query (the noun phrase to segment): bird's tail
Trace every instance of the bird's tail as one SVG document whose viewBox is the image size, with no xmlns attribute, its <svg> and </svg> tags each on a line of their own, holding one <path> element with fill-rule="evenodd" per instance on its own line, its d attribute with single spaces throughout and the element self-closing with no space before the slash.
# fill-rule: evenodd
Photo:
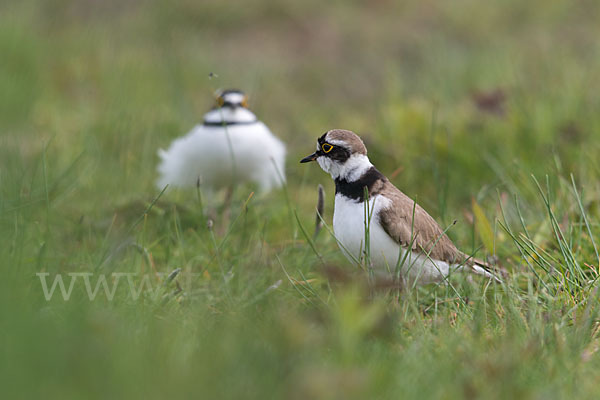
<svg viewBox="0 0 600 400">
<path fill-rule="evenodd" d="M 461 269 L 481 275 L 493 280 L 498 283 L 503 283 L 502 279 L 495 273 L 494 269 L 490 264 L 478 259 L 471 257 L 467 256 L 467 260 L 464 264 Z"/>
</svg>

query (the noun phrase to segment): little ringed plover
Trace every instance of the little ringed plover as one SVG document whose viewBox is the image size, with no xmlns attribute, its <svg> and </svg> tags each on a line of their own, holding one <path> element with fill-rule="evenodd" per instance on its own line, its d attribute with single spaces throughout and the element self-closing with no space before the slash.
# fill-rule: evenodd
<svg viewBox="0 0 600 400">
<path fill-rule="evenodd" d="M 488 264 L 467 255 L 459 250 L 436 222 L 424 209 L 393 185 L 369 160 L 366 147 L 358 135 L 348 130 L 335 129 L 327 132 L 318 139 L 316 152 L 302 159 L 301 163 L 317 161 L 321 168 L 334 179 L 336 188 L 333 227 L 337 242 L 345 256 L 352 261 L 363 260 L 368 248 L 364 243 L 368 240 L 371 265 L 375 270 L 397 272 L 403 280 L 423 284 L 442 281 L 455 271 L 472 272 L 499 281 L 498 277 L 491 272 Z"/>
<path fill-rule="evenodd" d="M 285 182 L 284 168 L 286 151 L 284 143 L 273 135 L 266 125 L 257 119 L 254 113 L 248 109 L 247 97 L 242 91 L 231 89 L 217 92 L 215 106 L 205 114 L 203 123 L 196 126 L 185 136 L 175 139 L 167 150 L 159 149 L 158 154 L 161 160 L 157 168 L 159 175 L 156 185 L 160 190 L 168 184 L 173 187 L 194 187 L 199 181 L 205 187 L 212 189 L 229 188 L 236 184 L 248 182 L 255 182 L 263 193 L 280 186 Z"/>
</svg>

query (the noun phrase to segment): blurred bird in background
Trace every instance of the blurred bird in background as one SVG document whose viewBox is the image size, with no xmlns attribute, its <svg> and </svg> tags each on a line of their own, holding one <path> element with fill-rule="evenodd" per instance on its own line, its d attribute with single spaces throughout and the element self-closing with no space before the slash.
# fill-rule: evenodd
<svg viewBox="0 0 600 400">
<path fill-rule="evenodd" d="M 216 105 L 204 115 L 203 123 L 196 126 L 185 136 L 175 139 L 167 150 L 159 149 L 158 154 L 161 161 L 157 168 L 159 175 L 156 185 L 161 190 L 166 186 L 184 188 L 199 185 L 210 190 L 226 188 L 230 191 L 237 185 L 250 182 L 258 185 L 260 191 L 265 193 L 284 184 L 285 180 L 284 170 L 286 150 L 283 142 L 273 135 L 266 125 L 262 122 L 248 108 L 247 97 L 241 90 L 229 89 L 216 92 Z"/>
</svg>

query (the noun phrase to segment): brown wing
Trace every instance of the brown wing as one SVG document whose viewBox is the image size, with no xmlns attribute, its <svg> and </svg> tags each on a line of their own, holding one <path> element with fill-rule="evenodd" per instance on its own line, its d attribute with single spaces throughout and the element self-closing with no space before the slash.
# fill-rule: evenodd
<svg viewBox="0 0 600 400">
<path fill-rule="evenodd" d="M 380 193 L 392 201 L 390 206 L 380 211 L 379 220 L 386 233 L 402 246 L 407 247 L 412 244 L 412 250 L 428 254 L 432 259 L 444 261 L 450 263 L 461 263 L 464 259 L 464 254 L 460 252 L 432 217 L 420 206 L 393 185 L 388 180 Z M 414 225 L 413 222 L 413 211 L 414 213 Z"/>
</svg>

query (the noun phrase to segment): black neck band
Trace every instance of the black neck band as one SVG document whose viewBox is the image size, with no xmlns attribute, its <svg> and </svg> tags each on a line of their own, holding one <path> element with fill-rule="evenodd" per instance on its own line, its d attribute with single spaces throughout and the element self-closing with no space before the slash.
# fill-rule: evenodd
<svg viewBox="0 0 600 400">
<path fill-rule="evenodd" d="M 215 122 L 204 121 L 203 124 L 205 126 L 221 126 L 242 125 L 250 125 L 255 123 L 259 121 L 256 120 L 252 120 L 254 121 L 213 121 Z"/>
<path fill-rule="evenodd" d="M 358 180 L 350 182 L 344 179 L 335 178 L 336 194 L 341 194 L 347 197 L 361 202 L 364 201 L 364 187 L 368 189 L 369 196 L 373 196 L 372 189 L 375 183 L 380 180 L 386 180 L 385 176 L 373 166 L 367 170 Z"/>
</svg>

